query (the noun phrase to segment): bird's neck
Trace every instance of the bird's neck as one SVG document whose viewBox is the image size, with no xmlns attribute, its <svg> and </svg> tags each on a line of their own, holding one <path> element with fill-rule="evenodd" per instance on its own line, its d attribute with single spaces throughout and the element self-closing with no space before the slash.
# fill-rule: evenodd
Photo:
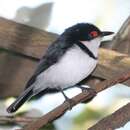
<svg viewBox="0 0 130 130">
<path fill-rule="evenodd" d="M 101 43 L 101 38 L 95 38 L 94 40 L 88 41 L 79 41 L 84 45 L 92 52 L 95 57 L 98 57 L 98 50 Z"/>
</svg>

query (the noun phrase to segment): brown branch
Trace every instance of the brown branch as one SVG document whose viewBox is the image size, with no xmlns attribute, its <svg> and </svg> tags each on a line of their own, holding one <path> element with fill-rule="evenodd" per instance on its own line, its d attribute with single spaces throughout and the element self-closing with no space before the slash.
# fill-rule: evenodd
<svg viewBox="0 0 130 130">
<path fill-rule="evenodd" d="M 43 49 L 44 51 L 50 42 L 51 43 L 56 39 L 58 35 L 53 33 L 49 33 L 49 32 L 31 27 L 23 24 L 17 23 L 13 21 L 0 17 L 0 47 L 14 51 L 20 53 L 24 55 L 29 56 L 36 58 L 41 57 L 43 53 Z"/>
<path fill-rule="evenodd" d="M 48 113 L 37 120 L 30 123 L 22 129 L 25 130 L 37 130 L 42 127 L 46 125 L 48 123 L 56 119 L 64 114 L 69 108 L 69 106 L 67 102 L 64 102 L 64 103 Z M 105 89 L 106 89 L 111 86 L 117 83 L 120 83 L 125 81 L 130 78 L 130 69 L 128 72 L 128 70 L 126 71 L 125 72 L 120 74 L 115 77 L 112 78 L 108 80 L 106 80 L 100 83 L 95 86 L 95 89 L 97 93 L 104 90 Z M 88 101 L 94 96 L 91 93 L 87 92 L 83 92 L 78 95 L 72 98 L 73 101 L 74 99 L 74 103 L 73 106 L 74 106 L 81 102 Z"/>
<path fill-rule="evenodd" d="M 16 116 L 18 117 L 10 116 L 0 116 L 0 124 L 13 123 L 15 123 L 26 124 L 36 120 L 37 119 L 39 118 L 26 117 Z"/>
<path fill-rule="evenodd" d="M 113 130 L 117 128 L 119 128 L 123 126 L 129 121 L 130 121 L 130 103 L 128 103 L 128 104 L 117 110 L 117 111 L 103 119 L 98 122 L 94 125 L 87 130 Z"/>
</svg>

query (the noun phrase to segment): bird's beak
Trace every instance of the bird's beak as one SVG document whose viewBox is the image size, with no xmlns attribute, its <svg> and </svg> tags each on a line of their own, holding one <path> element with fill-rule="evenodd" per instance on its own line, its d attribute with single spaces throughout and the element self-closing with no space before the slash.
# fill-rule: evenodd
<svg viewBox="0 0 130 130">
<path fill-rule="evenodd" d="M 101 36 L 104 37 L 105 36 L 114 34 L 114 32 L 107 31 L 103 31 L 102 33 L 101 31 Z"/>
</svg>

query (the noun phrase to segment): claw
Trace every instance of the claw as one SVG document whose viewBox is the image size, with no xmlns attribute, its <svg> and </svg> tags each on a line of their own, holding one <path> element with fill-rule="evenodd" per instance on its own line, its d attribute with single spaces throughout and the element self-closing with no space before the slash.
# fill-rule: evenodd
<svg viewBox="0 0 130 130">
<path fill-rule="evenodd" d="M 83 91 L 81 92 L 86 92 L 86 91 L 90 93 L 92 96 L 89 100 L 88 98 L 87 101 L 83 101 L 82 103 L 88 103 L 90 101 L 96 96 L 97 92 L 96 93 L 95 89 L 91 88 L 87 88 L 80 86 L 78 87 Z"/>
<path fill-rule="evenodd" d="M 82 91 L 83 92 L 88 92 L 92 94 L 94 96 L 96 96 L 97 92 L 96 93 L 95 89 L 91 88 L 88 88 L 80 86 L 79 87 Z"/>
<path fill-rule="evenodd" d="M 94 96 L 96 96 L 97 92 L 96 93 L 95 89 L 91 88 L 87 88 L 87 91 L 93 95 Z"/>
<path fill-rule="evenodd" d="M 73 110 L 72 109 L 75 103 L 75 101 L 71 99 L 68 98 L 65 100 L 68 104 L 69 110 Z"/>
</svg>

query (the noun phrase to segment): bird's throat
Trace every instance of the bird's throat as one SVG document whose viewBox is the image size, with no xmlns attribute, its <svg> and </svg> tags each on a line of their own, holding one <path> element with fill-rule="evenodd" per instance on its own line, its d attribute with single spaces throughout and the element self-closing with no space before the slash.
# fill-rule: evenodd
<svg viewBox="0 0 130 130">
<path fill-rule="evenodd" d="M 101 43 L 101 38 L 96 38 L 90 41 L 81 41 L 79 42 L 83 45 L 81 46 L 84 46 L 84 49 L 86 46 L 87 50 L 88 50 L 93 54 L 92 58 L 94 56 L 96 59 L 98 56 L 98 50 Z"/>
<path fill-rule="evenodd" d="M 77 42 L 77 45 L 87 54 L 92 58 L 96 60 L 97 58 L 89 48 L 82 43 L 81 42 Z"/>
</svg>

